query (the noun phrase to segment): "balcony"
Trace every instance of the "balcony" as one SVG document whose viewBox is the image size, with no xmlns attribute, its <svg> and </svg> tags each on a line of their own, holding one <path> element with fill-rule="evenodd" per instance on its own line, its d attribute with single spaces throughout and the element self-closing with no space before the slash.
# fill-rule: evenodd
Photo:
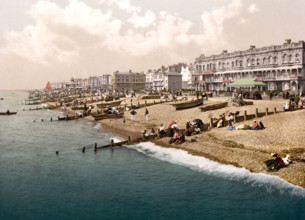
<svg viewBox="0 0 305 220">
<path fill-rule="evenodd" d="M 196 81 L 192 81 L 193 84 L 206 83 L 206 81 L 202 80 L 198 80 Z"/>
</svg>

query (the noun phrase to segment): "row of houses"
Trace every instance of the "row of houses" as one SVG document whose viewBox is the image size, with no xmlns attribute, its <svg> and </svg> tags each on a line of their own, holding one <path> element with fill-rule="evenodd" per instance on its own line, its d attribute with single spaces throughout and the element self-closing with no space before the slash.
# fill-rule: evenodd
<svg viewBox="0 0 305 220">
<path fill-rule="evenodd" d="M 167 67 L 162 66 L 162 67 L 156 70 L 149 70 L 145 73 L 133 72 L 130 70 L 127 72 L 121 72 L 117 71 L 112 74 L 107 74 L 99 76 L 92 76 L 86 79 L 76 78 L 71 78 L 70 82 L 51 83 L 51 88 L 74 88 L 76 87 L 88 89 L 96 89 L 110 91 L 140 91 L 144 90 L 149 91 L 162 91 L 160 90 L 174 91 L 179 90 L 183 88 L 187 89 L 191 84 L 192 76 L 193 72 L 189 72 L 189 66 L 180 62 L 179 64 L 172 65 Z"/>
<path fill-rule="evenodd" d="M 122 91 L 139 91 L 143 90 L 150 91 L 159 91 L 163 90 L 172 91 L 176 91 L 182 89 L 191 89 L 199 91 L 218 91 L 222 90 L 227 91 L 232 89 L 227 85 L 239 79 L 254 79 L 266 83 L 268 86 L 261 89 L 268 90 L 289 91 L 297 94 L 305 92 L 305 41 L 292 42 L 289 38 L 281 45 L 274 45 L 258 48 L 252 45 L 248 50 L 229 53 L 225 49 L 221 54 L 208 56 L 201 55 L 195 59 L 194 64 L 179 63 L 174 65 L 164 66 L 154 70 L 149 70 L 146 72 L 121 72 L 117 71 L 112 74 L 90 77 L 87 79 L 73 79 L 68 83 L 58 83 L 51 87 L 76 86 L 80 86 L 86 88 Z"/>
</svg>

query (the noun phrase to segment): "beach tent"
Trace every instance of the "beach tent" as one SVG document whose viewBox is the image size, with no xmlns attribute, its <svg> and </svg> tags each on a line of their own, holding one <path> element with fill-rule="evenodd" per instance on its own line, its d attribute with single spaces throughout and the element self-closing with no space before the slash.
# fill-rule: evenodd
<svg viewBox="0 0 305 220">
<path fill-rule="evenodd" d="M 227 87 L 243 88 L 244 87 L 248 88 L 251 87 L 261 87 L 268 86 L 265 83 L 251 79 L 239 79 L 241 80 L 237 80 L 227 85 Z"/>
</svg>

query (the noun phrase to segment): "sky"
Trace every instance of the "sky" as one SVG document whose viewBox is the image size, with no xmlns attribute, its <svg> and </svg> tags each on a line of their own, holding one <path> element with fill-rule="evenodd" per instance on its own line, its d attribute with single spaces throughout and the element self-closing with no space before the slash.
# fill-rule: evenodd
<svg viewBox="0 0 305 220">
<path fill-rule="evenodd" d="M 86 78 L 121 71 L 145 72 L 149 70 L 182 62 L 191 63 L 202 54 L 206 56 L 219 54 L 224 50 L 230 52 L 248 49 L 250 45 L 256 45 L 257 48 L 265 46 L 283 44 L 285 39 L 290 39 L 294 42 L 305 39 L 305 0 L 151 0 L 0 0 L 0 90 L 17 89 L 43 89 L 48 81 L 52 82 L 69 81 L 71 77 L 78 78 Z"/>
</svg>

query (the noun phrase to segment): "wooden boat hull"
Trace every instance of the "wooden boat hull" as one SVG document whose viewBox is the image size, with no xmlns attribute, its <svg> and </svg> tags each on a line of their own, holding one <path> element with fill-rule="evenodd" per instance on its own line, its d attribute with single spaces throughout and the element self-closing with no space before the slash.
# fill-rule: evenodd
<svg viewBox="0 0 305 220">
<path fill-rule="evenodd" d="M 123 111 L 122 113 L 114 114 L 105 114 L 93 115 L 94 119 L 96 120 L 111 119 L 119 118 L 123 118 L 124 114 Z"/>
<path fill-rule="evenodd" d="M 0 112 L 0 115 L 14 115 L 18 113 L 16 112 L 9 112 L 11 113 L 4 112 Z"/>
<path fill-rule="evenodd" d="M 228 104 L 228 102 L 220 102 L 222 103 L 217 103 L 208 105 L 206 106 L 200 107 L 201 112 L 212 110 L 214 110 L 226 107 Z"/>
<path fill-rule="evenodd" d="M 146 95 L 141 97 L 143 98 L 141 99 L 159 99 L 162 97 L 159 95 Z"/>
<path fill-rule="evenodd" d="M 195 100 L 182 103 L 172 104 L 170 104 L 176 108 L 176 110 L 177 110 L 189 108 L 195 107 L 203 104 L 203 100 L 201 99 L 197 99 L 199 100 Z"/>
<path fill-rule="evenodd" d="M 72 120 L 77 119 L 76 116 L 64 116 L 62 117 L 58 116 L 58 120 Z"/>
<path fill-rule="evenodd" d="M 120 106 L 119 105 L 121 104 L 122 100 L 118 100 L 120 101 L 116 101 L 107 103 L 103 103 L 97 104 L 98 109 L 99 108 L 112 107 Z"/>
</svg>

